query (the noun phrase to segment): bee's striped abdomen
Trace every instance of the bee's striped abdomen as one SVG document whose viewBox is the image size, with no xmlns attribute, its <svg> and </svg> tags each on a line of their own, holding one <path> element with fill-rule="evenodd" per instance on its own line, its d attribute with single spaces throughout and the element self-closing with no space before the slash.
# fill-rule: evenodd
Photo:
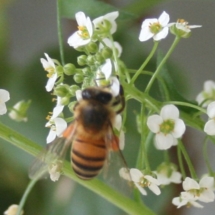
<svg viewBox="0 0 215 215">
<path fill-rule="evenodd" d="M 90 140 L 84 141 L 86 140 L 76 138 L 73 142 L 71 153 L 71 160 L 73 169 L 79 178 L 87 180 L 92 178 L 98 175 L 100 171 L 103 167 L 106 160 L 106 155 L 107 151 L 105 143 L 102 139 L 99 142 L 98 140 L 94 141 L 93 138 Z"/>
</svg>

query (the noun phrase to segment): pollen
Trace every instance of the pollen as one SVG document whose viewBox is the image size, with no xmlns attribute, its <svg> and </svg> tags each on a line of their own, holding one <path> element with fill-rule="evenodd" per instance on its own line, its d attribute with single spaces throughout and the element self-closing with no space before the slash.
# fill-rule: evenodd
<svg viewBox="0 0 215 215">
<path fill-rule="evenodd" d="M 79 29 L 78 34 L 82 39 L 88 39 L 89 37 L 89 33 L 86 27 L 87 26 L 78 26 L 78 31 Z"/>
<path fill-rule="evenodd" d="M 156 23 L 150 23 L 149 27 L 151 32 L 154 34 L 157 34 L 160 30 L 161 32 L 162 27 L 160 23 L 158 22 L 154 22 Z"/>
<path fill-rule="evenodd" d="M 160 125 L 160 131 L 165 134 L 169 134 L 170 133 L 174 130 L 174 126 L 175 124 L 173 120 L 170 119 L 165 121 Z"/>
</svg>

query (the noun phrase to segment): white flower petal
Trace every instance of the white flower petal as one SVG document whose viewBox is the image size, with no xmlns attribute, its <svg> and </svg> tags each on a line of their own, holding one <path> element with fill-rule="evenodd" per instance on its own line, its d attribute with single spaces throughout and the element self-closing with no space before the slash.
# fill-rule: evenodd
<svg viewBox="0 0 215 215">
<path fill-rule="evenodd" d="M 155 140 L 155 147 L 160 150 L 164 150 L 168 149 L 172 146 L 175 141 L 174 140 L 175 138 L 170 134 L 165 135 L 162 133 L 158 133 L 157 135 L 156 133 Z"/>
<path fill-rule="evenodd" d="M 0 103 L 4 103 L 8 101 L 10 99 L 10 95 L 8 91 L 3 89 L 0 89 Z"/>
<path fill-rule="evenodd" d="M 56 137 L 56 132 L 51 129 L 50 129 L 49 133 L 46 139 L 47 144 L 52 142 Z"/>
<path fill-rule="evenodd" d="M 215 195 L 213 191 L 211 190 L 205 190 L 202 192 L 201 193 L 198 200 L 204 202 L 208 203 L 209 202 L 213 202 L 215 199 Z"/>
<path fill-rule="evenodd" d="M 132 181 L 137 182 L 137 183 L 141 181 L 140 180 L 143 176 L 142 172 L 140 170 L 133 168 L 132 169 L 131 167 L 130 172 L 132 179 Z"/>
<path fill-rule="evenodd" d="M 147 120 L 147 125 L 152 132 L 155 133 L 159 132 L 160 130 L 160 125 L 162 124 L 163 120 L 161 116 L 157 115 L 151 115 L 153 116 L 149 116 Z"/>
<path fill-rule="evenodd" d="M 7 111 L 7 109 L 5 103 L 1 103 L 3 104 L 0 104 L 0 115 L 2 115 L 6 113 Z"/>
<path fill-rule="evenodd" d="M 171 105 L 166 105 L 163 107 L 162 108 L 160 113 L 161 117 L 165 120 L 169 119 L 173 119 L 174 120 L 179 118 L 179 112 L 178 108 L 174 105 L 170 104 Z"/>
<path fill-rule="evenodd" d="M 184 134 L 186 127 L 183 120 L 179 119 L 177 119 L 176 121 L 175 119 L 175 124 L 174 129 L 172 133 L 173 137 L 178 138 L 179 138 Z"/>
<path fill-rule="evenodd" d="M 75 92 L 77 101 L 83 100 L 82 99 L 82 90 L 78 90 Z"/>
<path fill-rule="evenodd" d="M 183 185 L 183 189 L 186 191 L 188 191 L 192 189 L 199 189 L 200 187 L 198 183 L 193 179 L 189 177 L 186 177 L 182 184 Z"/>
<path fill-rule="evenodd" d="M 123 131 L 120 131 L 119 142 L 119 146 L 120 150 L 123 150 L 125 146 L 125 135 Z"/>
<path fill-rule="evenodd" d="M 135 183 L 135 186 L 138 188 L 142 195 L 147 195 L 147 193 L 143 187 L 142 187 L 137 183 Z"/>
<path fill-rule="evenodd" d="M 60 137 L 65 129 L 67 128 L 67 123 L 64 119 L 60 118 L 55 118 L 54 120 L 56 128 L 56 133 L 58 137 Z"/>
<path fill-rule="evenodd" d="M 157 195 L 160 195 L 161 193 L 161 192 L 158 186 L 152 183 L 152 184 L 149 185 L 149 189 L 154 193 Z"/>
<path fill-rule="evenodd" d="M 214 183 L 214 179 L 215 178 L 206 176 L 202 178 L 199 183 L 200 187 L 204 188 L 213 189 Z"/>
<path fill-rule="evenodd" d="M 159 23 L 163 26 L 166 26 L 169 22 L 170 19 L 169 14 L 167 14 L 164 10 L 163 12 L 158 19 Z"/>
<path fill-rule="evenodd" d="M 101 72 L 105 75 L 106 80 L 109 79 L 110 76 L 112 72 L 112 64 L 110 59 L 107 59 L 105 63 L 103 64 L 101 68 Z"/>
<path fill-rule="evenodd" d="M 215 102 L 211 102 L 208 106 L 207 109 L 207 113 L 210 118 L 214 118 L 215 116 Z"/>
<path fill-rule="evenodd" d="M 181 177 L 182 177 L 181 173 L 177 172 L 173 172 L 170 178 L 171 182 L 174 183 L 178 184 L 181 183 Z"/>
<path fill-rule="evenodd" d="M 119 131 L 121 129 L 122 123 L 122 116 L 119 114 L 117 114 L 114 120 L 113 126 Z"/>
<path fill-rule="evenodd" d="M 48 93 L 49 92 L 52 90 L 57 79 L 57 73 L 56 73 L 51 77 L 49 78 L 45 87 Z"/>
<path fill-rule="evenodd" d="M 154 35 L 153 39 L 156 41 L 158 41 L 162 39 L 166 38 L 167 34 L 168 36 L 169 28 L 168 27 L 164 27 L 162 30 L 155 35 Z"/>
<path fill-rule="evenodd" d="M 204 132 L 208 134 L 209 135 L 215 135 L 215 120 L 211 119 L 213 120 L 209 120 L 205 125 L 204 128 Z"/>
<path fill-rule="evenodd" d="M 113 96 L 115 97 L 119 95 L 120 91 L 120 83 L 117 77 L 110 77 L 109 79 L 111 83 L 110 89 Z"/>
</svg>

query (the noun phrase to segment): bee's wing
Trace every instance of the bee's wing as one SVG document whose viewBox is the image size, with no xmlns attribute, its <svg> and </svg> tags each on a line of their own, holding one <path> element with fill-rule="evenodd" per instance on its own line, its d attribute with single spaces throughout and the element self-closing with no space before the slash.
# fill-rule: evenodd
<svg viewBox="0 0 215 215">
<path fill-rule="evenodd" d="M 109 148 L 108 153 L 107 160 L 105 165 L 103 169 L 103 172 L 105 180 L 106 181 L 115 189 L 116 189 L 120 192 L 128 196 L 132 196 L 132 188 L 130 185 L 129 181 L 131 181 L 131 177 L 129 172 L 130 172 L 125 159 L 122 152 L 119 147 L 119 139 L 113 132 L 111 128 L 111 133 L 109 133 L 106 139 L 106 143 L 108 148 Z M 120 175 L 120 171 L 122 171 L 122 170 L 128 173 L 127 174 L 128 180 L 124 180 Z"/>
<path fill-rule="evenodd" d="M 67 129 L 63 132 L 63 134 L 61 138 L 57 138 L 47 146 L 47 148 L 41 152 L 35 160 L 30 167 L 29 172 L 29 177 L 32 179 L 40 178 L 44 176 L 48 172 L 50 165 L 55 164 L 58 162 L 63 162 L 64 159 L 67 151 L 72 142 L 72 140 L 76 130 L 76 123 L 72 124 L 70 124 Z"/>
</svg>

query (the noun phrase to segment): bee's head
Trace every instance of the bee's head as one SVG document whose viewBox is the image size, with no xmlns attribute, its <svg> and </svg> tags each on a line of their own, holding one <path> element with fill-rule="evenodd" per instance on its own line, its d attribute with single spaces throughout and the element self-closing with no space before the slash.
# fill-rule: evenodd
<svg viewBox="0 0 215 215">
<path fill-rule="evenodd" d="M 87 88 L 82 91 L 82 99 L 87 100 L 93 100 L 101 103 L 105 105 L 110 103 L 112 101 L 113 97 L 113 95 L 109 92 L 103 90 L 99 88 L 93 87 L 89 88 Z"/>
</svg>

